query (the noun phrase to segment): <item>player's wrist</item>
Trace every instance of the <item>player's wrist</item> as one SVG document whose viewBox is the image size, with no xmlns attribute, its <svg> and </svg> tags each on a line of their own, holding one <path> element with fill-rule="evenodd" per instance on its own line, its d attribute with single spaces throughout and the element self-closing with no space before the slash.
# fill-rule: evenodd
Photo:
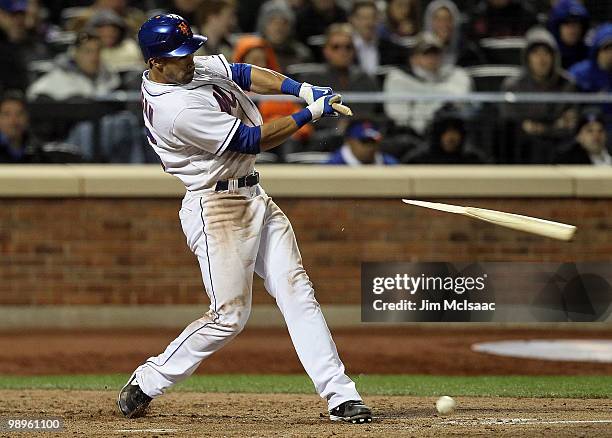
<svg viewBox="0 0 612 438">
<path fill-rule="evenodd" d="M 296 81 L 290 78 L 285 78 L 281 85 L 281 91 L 283 94 L 292 95 L 300 98 L 300 91 L 302 87 L 302 83 Z"/>
<path fill-rule="evenodd" d="M 296 125 L 300 128 L 308 123 L 313 120 L 313 115 L 309 108 L 305 108 L 297 112 L 290 116 L 293 118 L 296 123 Z"/>
</svg>

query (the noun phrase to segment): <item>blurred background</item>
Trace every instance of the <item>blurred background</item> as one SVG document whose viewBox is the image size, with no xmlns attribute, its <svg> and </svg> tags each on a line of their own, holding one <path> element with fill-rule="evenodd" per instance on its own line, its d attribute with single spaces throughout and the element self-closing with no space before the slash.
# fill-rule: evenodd
<svg viewBox="0 0 612 438">
<path fill-rule="evenodd" d="M 144 66 L 135 37 L 143 20 L 161 11 L 182 14 L 196 31 L 209 37 L 200 55 L 223 53 L 229 61 L 246 62 L 278 70 L 298 80 L 333 87 L 355 111 L 358 120 L 372 125 L 373 130 L 349 129 L 348 119 L 326 120 L 305 127 L 273 153 L 260 154 L 260 163 L 401 164 L 579 164 L 610 165 L 612 42 L 612 2 L 605 0 L 403 0 L 371 1 L 331 0 L 112 0 L 82 1 L 0 0 L 0 56 L 4 63 L 0 73 L 0 163 L 158 163 L 157 157 L 146 143 L 139 100 L 140 80 Z M 301 102 L 286 98 L 257 99 L 265 121 L 293 113 Z"/>
</svg>

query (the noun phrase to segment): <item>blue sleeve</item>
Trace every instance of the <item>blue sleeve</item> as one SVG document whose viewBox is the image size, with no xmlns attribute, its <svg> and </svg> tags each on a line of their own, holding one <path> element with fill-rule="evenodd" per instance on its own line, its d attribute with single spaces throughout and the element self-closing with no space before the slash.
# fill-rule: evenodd
<svg viewBox="0 0 612 438">
<path fill-rule="evenodd" d="M 260 150 L 261 130 L 260 126 L 250 127 L 245 125 L 241 122 L 226 150 L 247 154 L 258 154 Z"/>
<path fill-rule="evenodd" d="M 251 65 L 243 63 L 232 63 L 230 65 L 232 76 L 232 80 L 241 88 L 246 91 L 250 91 L 251 85 Z"/>
</svg>

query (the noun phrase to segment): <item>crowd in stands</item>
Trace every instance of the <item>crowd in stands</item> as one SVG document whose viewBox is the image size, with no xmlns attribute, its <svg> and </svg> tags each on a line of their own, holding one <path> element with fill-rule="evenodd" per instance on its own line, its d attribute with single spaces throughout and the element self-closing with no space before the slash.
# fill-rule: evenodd
<svg viewBox="0 0 612 438">
<path fill-rule="evenodd" d="M 176 13 L 188 20 L 195 32 L 205 34 L 209 40 L 195 55 L 223 54 L 230 62 L 244 62 L 277 70 L 297 80 L 329 87 L 340 93 L 384 92 L 391 96 L 400 94 L 449 96 L 449 101 L 388 99 L 349 103 L 357 118 L 328 118 L 304 127 L 273 153 L 262 154 L 261 160 L 273 162 L 314 162 L 349 165 L 370 164 L 469 164 L 486 163 L 611 165 L 612 103 L 592 105 L 556 101 L 557 93 L 610 93 L 612 82 L 612 0 L 79 0 L 0 0 L 0 163 L 91 162 L 114 163 L 154 163 L 158 160 L 146 143 L 138 99 L 116 100 L 117 92 L 137 96 L 144 64 L 135 36 L 145 19 L 159 13 Z M 480 92 L 550 93 L 550 100 L 543 102 L 494 103 L 452 102 L 453 97 Z M 302 103 L 291 99 L 258 102 L 264 121 L 294 113 Z"/>
</svg>

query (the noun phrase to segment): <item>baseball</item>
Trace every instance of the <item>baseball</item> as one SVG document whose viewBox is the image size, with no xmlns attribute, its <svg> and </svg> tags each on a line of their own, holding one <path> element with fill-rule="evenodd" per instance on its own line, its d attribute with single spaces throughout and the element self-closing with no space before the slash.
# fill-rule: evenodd
<svg viewBox="0 0 612 438">
<path fill-rule="evenodd" d="M 452 414 L 455 410 L 457 405 L 454 399 L 448 396 L 442 396 L 437 400 L 436 404 L 436 408 L 438 412 L 442 415 L 447 415 Z"/>
</svg>

